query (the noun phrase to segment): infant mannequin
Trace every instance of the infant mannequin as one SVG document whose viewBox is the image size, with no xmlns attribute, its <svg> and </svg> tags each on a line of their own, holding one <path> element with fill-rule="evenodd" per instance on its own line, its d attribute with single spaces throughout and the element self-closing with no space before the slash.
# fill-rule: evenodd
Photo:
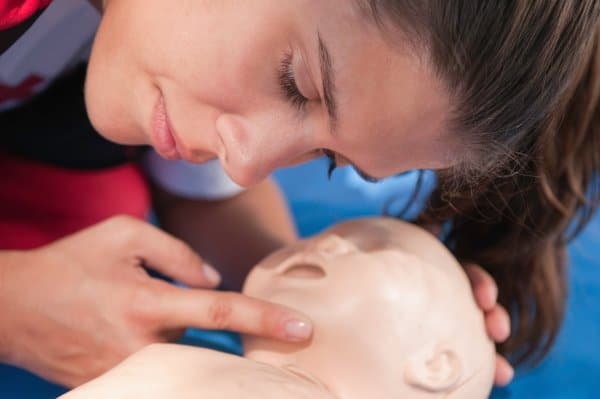
<svg viewBox="0 0 600 399">
<path fill-rule="evenodd" d="M 277 251 L 257 265 L 246 280 L 244 292 L 248 295 L 285 305 L 303 312 L 314 321 L 314 335 L 309 345 L 284 344 L 265 339 L 244 336 L 245 359 L 204 349 L 172 345 L 154 345 L 135 355 L 103 376 L 67 394 L 64 398 L 156 398 L 163 397 L 223 399 L 251 398 L 321 398 L 356 399 L 377 398 L 430 399 L 439 398 L 474 399 L 487 397 L 493 384 L 495 350 L 485 331 L 483 316 L 474 301 L 468 281 L 460 265 L 437 239 L 418 227 L 392 219 L 374 218 L 342 223 L 317 236 Z"/>
</svg>

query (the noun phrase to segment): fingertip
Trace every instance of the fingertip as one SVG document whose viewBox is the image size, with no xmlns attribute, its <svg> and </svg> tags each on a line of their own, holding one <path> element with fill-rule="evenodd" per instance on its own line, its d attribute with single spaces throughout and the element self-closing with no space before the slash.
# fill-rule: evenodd
<svg viewBox="0 0 600 399">
<path fill-rule="evenodd" d="M 488 331 L 491 337 L 495 342 L 500 343 L 505 342 L 510 336 L 511 327 L 511 323 L 510 318 L 507 312 L 500 306 L 495 306 L 486 316 L 486 324 L 488 327 Z"/>
<path fill-rule="evenodd" d="M 512 366 L 511 366 L 506 359 L 498 355 L 496 359 L 496 364 L 495 385 L 501 387 L 505 387 L 511 383 L 514 377 L 514 370 Z"/>
<path fill-rule="evenodd" d="M 481 309 L 487 312 L 492 311 L 496 305 L 497 301 L 497 295 L 496 291 L 494 287 L 486 286 L 475 287 L 475 293 L 477 301 Z"/>
<path fill-rule="evenodd" d="M 285 321 L 283 327 L 284 334 L 283 338 L 288 341 L 296 342 L 300 342 L 308 340 L 312 337 L 313 331 L 313 327 L 311 322 L 307 320 L 298 318 L 295 318 L 290 320 Z"/>
<path fill-rule="evenodd" d="M 466 265 L 465 269 L 471 283 L 477 303 L 482 310 L 487 311 L 491 311 L 496 305 L 498 297 L 498 289 L 496 284 L 492 277 L 483 269 L 479 266 L 475 265 Z"/>
<path fill-rule="evenodd" d="M 219 272 L 213 267 L 210 265 L 206 263 L 204 263 L 202 269 L 203 267 L 203 273 L 206 280 L 210 285 L 212 287 L 216 287 L 220 285 L 221 281 L 221 276 Z"/>
</svg>

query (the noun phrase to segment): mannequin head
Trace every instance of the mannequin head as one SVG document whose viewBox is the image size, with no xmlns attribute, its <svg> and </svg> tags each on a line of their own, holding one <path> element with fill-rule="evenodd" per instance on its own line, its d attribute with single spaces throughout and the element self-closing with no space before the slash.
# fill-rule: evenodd
<svg viewBox="0 0 600 399">
<path fill-rule="evenodd" d="M 292 370 L 325 385 L 336 396 L 342 399 L 374 397 L 383 398 L 485 398 L 493 384 L 495 348 L 486 335 L 483 316 L 475 304 L 467 278 L 460 265 L 437 239 L 418 227 L 392 219 L 377 218 L 360 220 L 340 224 L 315 237 L 278 251 L 259 264 L 248 277 L 244 290 L 246 294 L 296 308 L 311 317 L 315 327 L 313 339 L 307 346 L 284 344 L 258 338 L 244 337 L 246 357 Z"/>
</svg>

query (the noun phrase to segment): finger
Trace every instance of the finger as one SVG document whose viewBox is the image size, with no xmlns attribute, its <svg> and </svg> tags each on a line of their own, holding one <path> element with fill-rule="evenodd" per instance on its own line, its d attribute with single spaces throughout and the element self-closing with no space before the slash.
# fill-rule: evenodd
<svg viewBox="0 0 600 399">
<path fill-rule="evenodd" d="M 429 225 L 424 225 L 423 228 L 424 228 L 428 231 L 435 236 L 440 236 L 442 232 L 442 225 L 440 224 L 427 224 Z"/>
<path fill-rule="evenodd" d="M 220 276 L 218 272 L 204 261 L 187 245 L 182 241 L 173 237 L 148 223 L 138 221 L 133 228 L 130 224 L 127 228 L 131 229 L 132 239 L 127 241 L 138 257 L 144 261 L 144 265 L 162 274 L 188 286 L 201 288 L 217 286 L 220 282 Z"/>
<path fill-rule="evenodd" d="M 513 368 L 504 357 L 498 355 L 496 358 L 496 366 L 495 381 L 495 385 L 502 387 L 507 386 L 513 380 L 514 376 L 514 370 Z"/>
<path fill-rule="evenodd" d="M 175 329 L 168 329 L 161 331 L 157 332 L 157 336 L 159 337 L 159 342 L 175 342 L 179 340 L 184 336 L 186 329 L 184 328 L 179 328 Z"/>
<path fill-rule="evenodd" d="M 473 265 L 467 265 L 466 271 L 472 286 L 473 291 L 478 305 L 483 311 L 489 311 L 493 309 L 496 304 L 498 296 L 498 289 L 496 284 L 491 275 L 479 266 Z"/>
<path fill-rule="evenodd" d="M 507 312 L 502 306 L 496 306 L 485 315 L 485 321 L 486 327 L 488 334 L 495 342 L 500 343 L 504 342 L 510 337 L 511 323 L 510 318 Z"/>
<path fill-rule="evenodd" d="M 312 324 L 306 316 L 284 307 L 236 293 L 196 290 L 174 287 L 167 287 L 160 295 L 160 303 L 157 310 L 160 319 L 164 324 L 161 328 L 181 328 L 190 327 L 215 330 L 229 330 L 241 333 L 295 342 L 308 340 L 312 335 Z"/>
</svg>

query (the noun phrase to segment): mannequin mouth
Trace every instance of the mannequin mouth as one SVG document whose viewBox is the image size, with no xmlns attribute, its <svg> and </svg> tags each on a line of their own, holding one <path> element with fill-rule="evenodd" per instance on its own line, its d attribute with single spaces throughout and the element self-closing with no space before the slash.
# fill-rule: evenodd
<svg viewBox="0 0 600 399">
<path fill-rule="evenodd" d="M 277 273 L 280 276 L 285 278 L 303 280 L 320 280 L 326 278 L 327 276 L 325 265 L 325 260 L 312 256 L 308 257 L 304 256 L 293 256 L 285 262 L 278 268 Z"/>
<path fill-rule="evenodd" d="M 300 263 L 292 265 L 287 269 L 282 272 L 281 275 L 289 278 L 308 279 L 321 279 L 326 277 L 326 274 L 323 268 L 317 265 L 308 263 Z"/>
</svg>

